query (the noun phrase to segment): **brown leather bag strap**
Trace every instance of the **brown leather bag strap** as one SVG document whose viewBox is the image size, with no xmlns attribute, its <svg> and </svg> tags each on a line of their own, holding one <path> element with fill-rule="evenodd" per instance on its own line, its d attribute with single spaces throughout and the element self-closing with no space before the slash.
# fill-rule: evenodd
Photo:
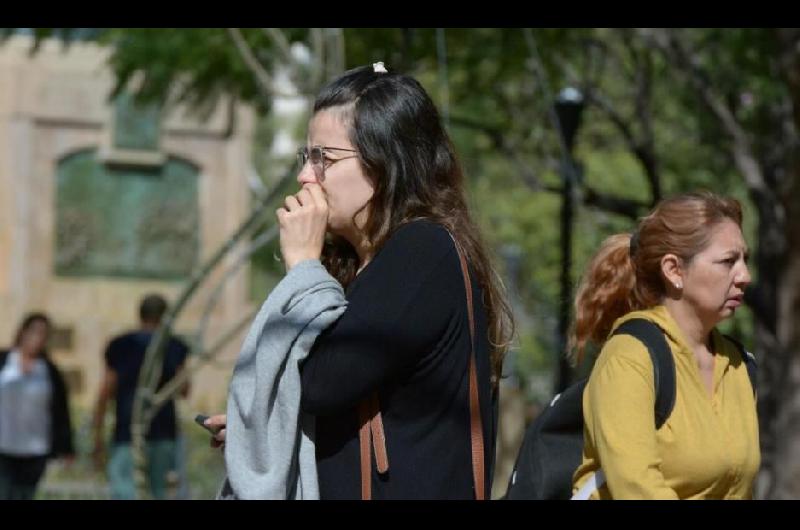
<svg viewBox="0 0 800 530">
<path fill-rule="evenodd" d="M 465 286 L 470 336 L 469 376 L 469 398 L 471 449 L 473 480 L 476 500 L 485 500 L 484 442 L 478 391 L 475 346 L 475 327 L 471 280 L 467 263 L 457 242 L 453 239 L 460 263 Z M 374 449 L 376 466 L 379 473 L 385 473 L 389 468 L 385 437 L 377 392 L 358 405 L 361 481 L 361 500 L 371 500 L 371 445 Z"/>
<path fill-rule="evenodd" d="M 360 427 L 359 431 L 360 453 L 361 483 L 361 496 L 362 500 L 371 500 L 371 457 L 370 453 L 371 437 L 369 406 L 369 400 L 365 400 L 359 404 L 359 419 Z"/>
<path fill-rule="evenodd" d="M 389 467 L 387 450 L 386 449 L 386 441 L 379 404 L 378 393 L 373 393 L 371 400 L 372 404 L 370 426 L 377 470 L 379 474 L 383 474 L 387 472 Z"/>
<path fill-rule="evenodd" d="M 459 258 L 465 285 L 470 333 L 469 388 L 470 424 L 473 478 L 476 500 L 485 500 L 485 482 L 484 445 L 480 406 L 477 379 L 475 345 L 475 331 L 474 312 L 471 283 L 467 262 L 457 242 L 453 238 Z"/>
<path fill-rule="evenodd" d="M 389 467 L 382 418 L 379 408 L 378 393 L 373 393 L 370 397 L 362 401 L 358 407 L 360 431 L 359 432 L 361 479 L 361 500 L 371 500 L 371 477 L 372 461 L 370 451 L 371 445 L 374 450 L 376 466 L 379 473 L 386 473 Z"/>
</svg>

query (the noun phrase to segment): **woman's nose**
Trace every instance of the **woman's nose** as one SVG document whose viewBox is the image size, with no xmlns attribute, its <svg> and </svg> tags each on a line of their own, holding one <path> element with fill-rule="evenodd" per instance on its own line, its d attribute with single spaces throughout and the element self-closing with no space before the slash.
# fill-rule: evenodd
<svg viewBox="0 0 800 530">
<path fill-rule="evenodd" d="M 307 183 L 317 183 L 318 181 L 314 171 L 310 162 L 306 162 L 301 168 L 297 176 L 297 180 L 300 185 L 303 185 Z"/>
</svg>

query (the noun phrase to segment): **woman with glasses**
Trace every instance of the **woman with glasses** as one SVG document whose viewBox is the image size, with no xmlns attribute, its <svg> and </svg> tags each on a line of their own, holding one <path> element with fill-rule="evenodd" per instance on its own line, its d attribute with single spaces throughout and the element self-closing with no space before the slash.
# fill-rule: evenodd
<svg viewBox="0 0 800 530">
<path fill-rule="evenodd" d="M 277 211 L 282 257 L 288 271 L 305 261 L 318 260 L 344 289 L 347 306 L 340 318 L 319 335 L 302 367 L 302 410 L 316 417 L 315 452 L 321 499 L 483 499 L 490 493 L 497 426 L 497 385 L 513 326 L 511 312 L 481 236 L 468 211 L 461 168 L 432 99 L 415 79 L 388 70 L 380 63 L 351 70 L 324 87 L 316 99 L 305 146 L 299 150 L 299 190 Z M 225 415 L 218 415 L 206 422 L 213 428 L 225 427 Z M 224 429 L 215 436 L 217 445 L 225 441 Z"/>
</svg>

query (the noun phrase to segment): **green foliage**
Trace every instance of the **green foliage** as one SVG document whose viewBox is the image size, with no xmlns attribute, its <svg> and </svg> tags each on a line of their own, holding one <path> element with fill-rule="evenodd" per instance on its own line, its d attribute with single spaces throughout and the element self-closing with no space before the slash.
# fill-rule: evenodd
<svg viewBox="0 0 800 530">
<path fill-rule="evenodd" d="M 509 149 L 541 184 L 556 189 L 560 186 L 559 162 L 562 156 L 550 113 L 554 94 L 567 83 L 598 92 L 628 126 L 639 148 L 647 136 L 649 124 L 663 195 L 703 188 L 734 195 L 745 204 L 745 235 L 751 246 L 755 246 L 756 215 L 746 187 L 728 154 L 731 141 L 682 75 L 640 37 L 635 29 L 532 29 L 534 55 L 523 29 L 450 28 L 445 31 L 446 64 L 439 52 L 436 28 L 349 28 L 344 30 L 347 68 L 379 61 L 419 78 L 449 120 L 449 130 L 465 169 L 472 208 L 503 270 L 502 247 L 515 244 L 523 254 L 521 275 L 512 281 L 522 307 L 516 367 L 523 379 L 540 380 L 556 363 L 555 335 L 559 292 L 559 195 L 532 188 L 509 157 Z M 277 130 L 289 128 L 301 139 L 304 123 L 280 124 L 270 112 L 270 105 L 224 29 L 113 29 L 101 32 L 101 40 L 115 46 L 110 63 L 117 76 L 117 90 L 141 73 L 138 95 L 146 100 L 163 101 L 170 97 L 197 106 L 210 105 L 225 91 L 256 105 L 262 116 L 257 130 L 255 167 L 267 183 L 291 163 L 274 157 L 268 148 Z M 763 153 L 769 150 L 775 135 L 774 118 L 786 98 L 773 31 L 749 27 L 745 29 L 684 29 L 680 37 L 696 51 L 693 57 L 716 87 L 723 87 L 724 96 Z M 648 204 L 654 199 L 641 161 L 607 111 L 592 102 L 585 110 L 574 153 L 583 166 L 583 184 L 578 193 L 579 199 L 586 188 Z M 606 236 L 633 228 L 632 220 L 605 209 L 578 207 L 574 234 L 572 279 L 576 284 L 588 260 Z M 282 273 L 276 243 L 261 250 L 253 259 L 253 294 L 260 299 Z M 245 29 L 242 33 L 268 71 L 281 60 L 271 41 L 259 29 Z M 728 324 L 747 344 L 752 338 L 752 322 L 746 309 Z M 283 30 L 289 42 L 309 42 L 308 29 Z M 640 101 L 643 71 L 649 71 L 647 101 Z M 499 149 L 497 135 L 504 137 L 508 150 Z M 539 399 L 546 391 L 531 391 Z"/>
<path fill-rule="evenodd" d="M 226 30 L 217 28 L 127 28 L 123 29 L 115 28 L 103 34 L 102 41 L 115 47 L 110 63 L 116 75 L 116 85 L 112 95 L 118 94 L 139 72 L 143 74 L 136 92 L 142 101 L 164 101 L 172 97 L 175 101 L 206 109 L 213 108 L 222 94 L 229 94 L 246 101 L 250 101 L 264 109 L 268 108 L 269 102 L 259 91 L 255 78 L 240 58 Z M 256 32 L 247 32 L 244 38 L 259 50 L 259 59 L 270 65 L 274 63 L 274 52 Z"/>
</svg>

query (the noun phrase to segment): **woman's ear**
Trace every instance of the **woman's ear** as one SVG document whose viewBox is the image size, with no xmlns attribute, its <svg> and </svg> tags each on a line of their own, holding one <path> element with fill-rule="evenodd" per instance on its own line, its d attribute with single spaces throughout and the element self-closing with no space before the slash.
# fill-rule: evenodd
<svg viewBox="0 0 800 530">
<path fill-rule="evenodd" d="M 668 253 L 663 256 L 660 262 L 662 274 L 667 284 L 666 283 L 667 292 L 670 292 L 670 289 L 679 291 L 683 289 L 684 278 L 685 272 L 683 266 L 683 260 L 674 254 Z"/>
</svg>

